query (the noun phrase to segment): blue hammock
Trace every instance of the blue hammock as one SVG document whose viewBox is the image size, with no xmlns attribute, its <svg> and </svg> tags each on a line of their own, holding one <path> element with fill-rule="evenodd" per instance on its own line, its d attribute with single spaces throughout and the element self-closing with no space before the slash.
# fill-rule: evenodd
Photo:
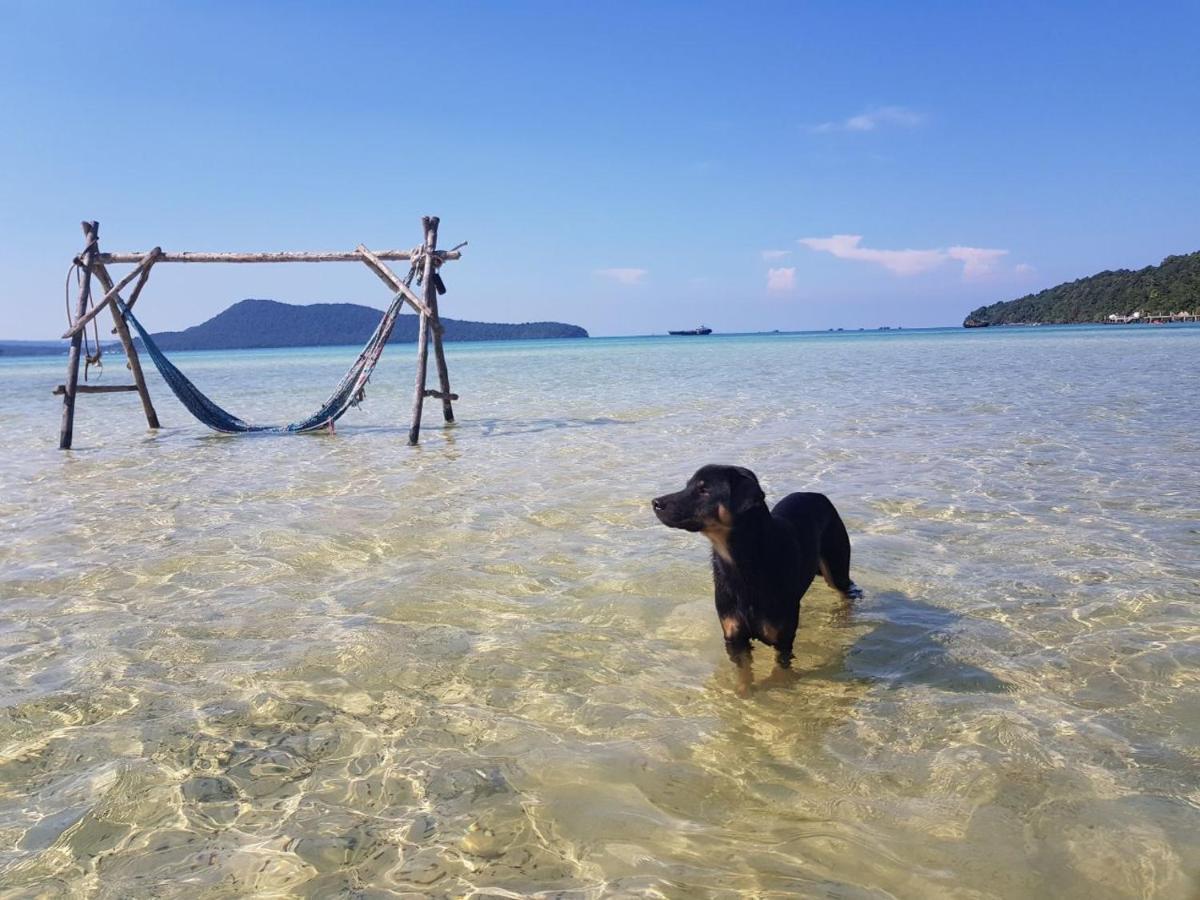
<svg viewBox="0 0 1200 900">
<path fill-rule="evenodd" d="M 164 380 L 178 399 L 200 422 L 217 431 L 229 433 L 259 432 L 298 433 L 317 431 L 328 427 L 364 398 L 364 389 L 392 332 L 405 296 L 398 292 L 358 357 L 323 406 L 307 418 L 284 426 L 252 425 L 223 409 L 205 395 L 170 361 L 126 305 L 119 298 L 115 301 L 122 315 L 135 329 Z"/>
</svg>

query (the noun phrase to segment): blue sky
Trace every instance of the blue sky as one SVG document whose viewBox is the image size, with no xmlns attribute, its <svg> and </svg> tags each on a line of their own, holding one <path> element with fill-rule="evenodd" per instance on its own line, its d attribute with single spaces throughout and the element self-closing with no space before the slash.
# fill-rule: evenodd
<svg viewBox="0 0 1200 900">
<path fill-rule="evenodd" d="M 650 333 L 704 322 L 722 331 L 957 324 L 971 308 L 1109 268 L 1138 267 L 1200 248 L 1200 4 L 460 3 L 449 5 L 270 3 L 45 4 L 9 1 L 0 38 L 0 338 L 46 338 L 63 331 L 63 273 L 80 244 L 79 220 L 96 217 L 106 249 L 255 250 L 409 246 L 418 240 L 421 213 L 441 215 L 443 245 L 469 240 L 466 259 L 448 271 L 444 315 L 493 321 L 560 320 L 582 324 L 594 334 Z M 143 320 L 156 331 L 193 325 L 243 297 L 387 304 L 387 294 L 364 266 L 160 266 L 145 291 Z"/>
</svg>

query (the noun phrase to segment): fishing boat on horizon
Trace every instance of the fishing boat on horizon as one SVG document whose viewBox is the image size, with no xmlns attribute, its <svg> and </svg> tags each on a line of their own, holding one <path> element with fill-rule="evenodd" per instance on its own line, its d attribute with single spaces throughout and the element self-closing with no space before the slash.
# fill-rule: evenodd
<svg viewBox="0 0 1200 900">
<path fill-rule="evenodd" d="M 705 325 L 701 325 L 695 328 L 684 330 L 670 330 L 668 335 L 681 336 L 707 335 L 712 333 L 712 329 Z"/>
</svg>

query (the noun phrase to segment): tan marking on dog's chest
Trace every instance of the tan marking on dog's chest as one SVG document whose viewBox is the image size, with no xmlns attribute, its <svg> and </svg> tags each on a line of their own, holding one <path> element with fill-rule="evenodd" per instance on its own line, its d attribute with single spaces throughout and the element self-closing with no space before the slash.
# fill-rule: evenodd
<svg viewBox="0 0 1200 900">
<path fill-rule="evenodd" d="M 732 516 L 725 504 L 717 504 L 717 520 L 707 523 L 702 532 L 710 540 L 717 555 L 728 564 L 733 565 L 733 560 L 728 545 L 729 536 L 732 529 Z"/>
<path fill-rule="evenodd" d="M 733 565 L 733 561 L 728 544 L 728 540 L 730 529 L 722 527 L 715 527 L 711 528 L 707 528 L 702 532 L 710 540 L 717 555 L 728 564 Z"/>
<path fill-rule="evenodd" d="M 726 640 L 733 640 L 743 628 L 741 619 L 735 616 L 721 617 L 721 624 L 723 633 Z"/>
</svg>

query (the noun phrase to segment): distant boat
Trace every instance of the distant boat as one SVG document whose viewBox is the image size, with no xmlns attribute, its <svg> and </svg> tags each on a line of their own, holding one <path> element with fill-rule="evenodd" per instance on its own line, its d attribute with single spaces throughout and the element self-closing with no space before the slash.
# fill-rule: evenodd
<svg viewBox="0 0 1200 900">
<path fill-rule="evenodd" d="M 669 335 L 682 336 L 708 335 L 712 333 L 712 329 L 706 326 L 702 325 L 695 328 L 686 330 L 673 330 L 669 331 Z"/>
</svg>

